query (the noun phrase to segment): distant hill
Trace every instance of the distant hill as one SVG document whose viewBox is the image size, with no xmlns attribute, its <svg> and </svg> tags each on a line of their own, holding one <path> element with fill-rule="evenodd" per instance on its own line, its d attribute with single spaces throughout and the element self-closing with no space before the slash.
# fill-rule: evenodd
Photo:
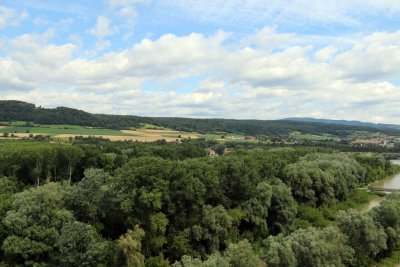
<svg viewBox="0 0 400 267">
<path fill-rule="evenodd" d="M 52 109 L 48 109 L 40 107 L 36 107 L 34 104 L 18 101 L 0 101 L 0 121 L 28 121 L 41 124 L 62 124 L 77 125 L 108 128 L 115 129 L 120 128 L 137 127 L 142 122 L 140 118 L 135 116 L 122 116 L 116 115 L 94 114 L 79 110 L 65 107 L 59 107 Z"/>
<path fill-rule="evenodd" d="M 291 117 L 293 118 L 288 118 L 282 119 L 287 121 L 308 122 L 324 123 L 331 124 L 345 125 L 352 126 L 360 126 L 378 128 L 400 128 L 400 125 L 391 124 L 377 123 L 366 122 L 351 120 L 343 120 L 323 119 L 305 117 Z"/>
<path fill-rule="evenodd" d="M 400 136 L 400 130 L 395 127 L 384 126 L 372 124 L 367 124 L 359 122 L 339 123 L 340 121 L 334 122 L 330 120 L 318 121 L 318 119 L 307 119 L 306 121 L 296 118 L 281 120 L 244 120 L 222 119 L 201 119 L 166 117 L 142 117 L 130 115 L 119 115 L 93 114 L 80 110 L 64 107 L 60 107 L 52 109 L 37 107 L 33 104 L 13 100 L 9 101 L 0 101 L 0 121 L 27 121 L 42 124 L 65 124 L 87 126 L 114 129 L 121 129 L 133 127 L 138 127 L 142 123 L 147 123 L 183 131 L 191 131 L 203 133 L 218 132 L 225 132 L 252 135 L 282 136 L 287 135 L 294 131 L 310 134 L 331 134 L 337 136 L 347 136 L 355 131 L 382 132 L 391 135 Z M 358 123 L 357 125 L 350 123 Z"/>
</svg>

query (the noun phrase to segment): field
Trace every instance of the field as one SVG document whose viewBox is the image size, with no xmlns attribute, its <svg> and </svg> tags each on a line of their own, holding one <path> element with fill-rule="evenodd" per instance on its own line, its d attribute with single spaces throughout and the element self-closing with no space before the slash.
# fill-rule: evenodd
<svg viewBox="0 0 400 267">
<path fill-rule="evenodd" d="M 81 136 L 87 137 L 89 136 L 106 138 L 112 141 L 123 141 L 128 140 L 143 142 L 151 142 L 164 139 L 168 142 L 179 140 L 185 138 L 197 138 L 202 137 L 202 135 L 195 133 L 176 131 L 170 129 L 162 128 L 147 124 L 143 125 L 142 128 L 129 130 L 118 130 L 95 128 L 72 125 L 40 125 L 28 124 L 24 122 L 3 123 L 4 125 L 0 127 L 0 133 L 6 133 L 13 134 L 13 137 L 7 137 L 10 139 L 17 139 L 29 137 L 31 135 L 35 136 L 36 135 L 50 136 L 54 138 L 63 139 L 69 139 L 70 137 Z"/>
<path fill-rule="evenodd" d="M 0 132 L 17 133 L 27 133 L 49 135 L 54 136 L 62 134 L 85 135 L 114 135 L 121 136 L 128 135 L 120 131 L 107 129 L 97 129 L 87 128 L 76 126 L 69 126 L 49 125 L 44 126 L 26 127 L 21 126 L 17 126 L 5 127 L 0 130 Z"/>
<path fill-rule="evenodd" d="M 300 132 L 295 132 L 297 131 L 290 133 L 290 135 L 289 136 L 294 138 L 297 140 L 302 140 L 319 141 L 328 140 L 332 139 L 337 140 L 338 138 L 327 134 L 319 135 L 308 134 L 304 134 Z"/>
<path fill-rule="evenodd" d="M 230 133 L 208 133 L 204 135 L 203 136 L 203 137 L 209 140 L 224 141 L 245 141 L 245 136 L 243 135 L 234 134 Z"/>
</svg>

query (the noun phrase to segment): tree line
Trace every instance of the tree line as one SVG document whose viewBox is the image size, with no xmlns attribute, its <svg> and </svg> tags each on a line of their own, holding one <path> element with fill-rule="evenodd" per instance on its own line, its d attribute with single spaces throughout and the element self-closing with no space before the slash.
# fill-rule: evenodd
<svg viewBox="0 0 400 267">
<path fill-rule="evenodd" d="M 213 158 L 207 156 L 207 149 L 211 144 L 204 141 L 186 141 L 181 144 L 121 142 L 115 143 L 98 140 L 78 140 L 73 144 L 57 144 L 42 142 L 2 142 L 0 148 L 0 236 L 2 265 L 9 266 L 229 266 L 247 267 L 256 266 L 362 266 L 389 253 L 398 246 L 397 197 L 388 198 L 380 208 L 365 214 L 350 210 L 337 215 L 337 227 L 312 227 L 298 218 L 302 206 L 318 209 L 349 199 L 358 187 L 397 171 L 389 162 L 372 154 L 340 153 L 322 148 L 309 148 L 239 149 L 227 155 Z"/>
</svg>

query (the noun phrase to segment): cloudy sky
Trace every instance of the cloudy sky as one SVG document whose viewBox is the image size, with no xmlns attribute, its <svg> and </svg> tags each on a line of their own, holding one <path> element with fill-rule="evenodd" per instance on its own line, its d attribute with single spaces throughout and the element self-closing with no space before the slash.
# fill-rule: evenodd
<svg viewBox="0 0 400 267">
<path fill-rule="evenodd" d="M 0 0 L 0 99 L 18 99 L 46 107 L 67 106 L 98 113 L 128 114 L 152 116 L 215 117 L 246 119 L 274 119 L 299 116 L 338 119 L 352 119 L 376 122 L 400 123 L 400 0 L 390 0 L 176 0 Z"/>
</svg>

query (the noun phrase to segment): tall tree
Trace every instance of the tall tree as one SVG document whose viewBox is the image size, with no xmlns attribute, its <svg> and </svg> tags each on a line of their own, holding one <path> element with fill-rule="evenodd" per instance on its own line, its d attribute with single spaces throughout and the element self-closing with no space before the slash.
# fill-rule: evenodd
<svg viewBox="0 0 400 267">
<path fill-rule="evenodd" d="M 368 214 L 363 214 L 355 210 L 350 210 L 345 212 L 341 211 L 338 216 L 339 221 L 338 226 L 341 231 L 349 237 L 347 243 L 355 250 L 355 257 L 359 265 L 366 265 L 379 253 L 387 249 L 387 245 L 386 242 L 387 236 L 382 226 L 374 222 L 372 217 Z"/>
<path fill-rule="evenodd" d="M 73 220 L 73 215 L 63 207 L 63 201 L 66 191 L 66 187 L 56 184 L 51 183 L 40 187 L 30 189 L 15 195 L 12 209 L 7 214 L 3 221 L 8 230 L 8 235 L 4 242 L 2 247 L 7 259 L 11 259 L 15 263 L 30 265 L 37 263 L 38 264 L 50 261 L 54 254 L 55 245 L 60 235 L 60 231 L 64 224 Z"/>
<path fill-rule="evenodd" d="M 145 258 L 141 251 L 142 247 L 142 243 L 141 242 L 145 235 L 145 232 L 137 224 L 132 230 L 128 230 L 128 232 L 120 237 L 116 242 L 117 248 L 115 262 L 116 266 L 137 267 L 145 267 Z"/>
<path fill-rule="evenodd" d="M 110 259 L 113 253 L 112 248 L 112 243 L 109 242 L 103 239 L 92 226 L 76 221 L 72 222 L 66 223 L 61 230 L 60 235 L 56 244 L 58 251 L 56 258 L 59 266 L 72 267 L 77 267 L 84 266 L 88 267 L 105 266 L 110 265 L 111 263 Z"/>
</svg>

